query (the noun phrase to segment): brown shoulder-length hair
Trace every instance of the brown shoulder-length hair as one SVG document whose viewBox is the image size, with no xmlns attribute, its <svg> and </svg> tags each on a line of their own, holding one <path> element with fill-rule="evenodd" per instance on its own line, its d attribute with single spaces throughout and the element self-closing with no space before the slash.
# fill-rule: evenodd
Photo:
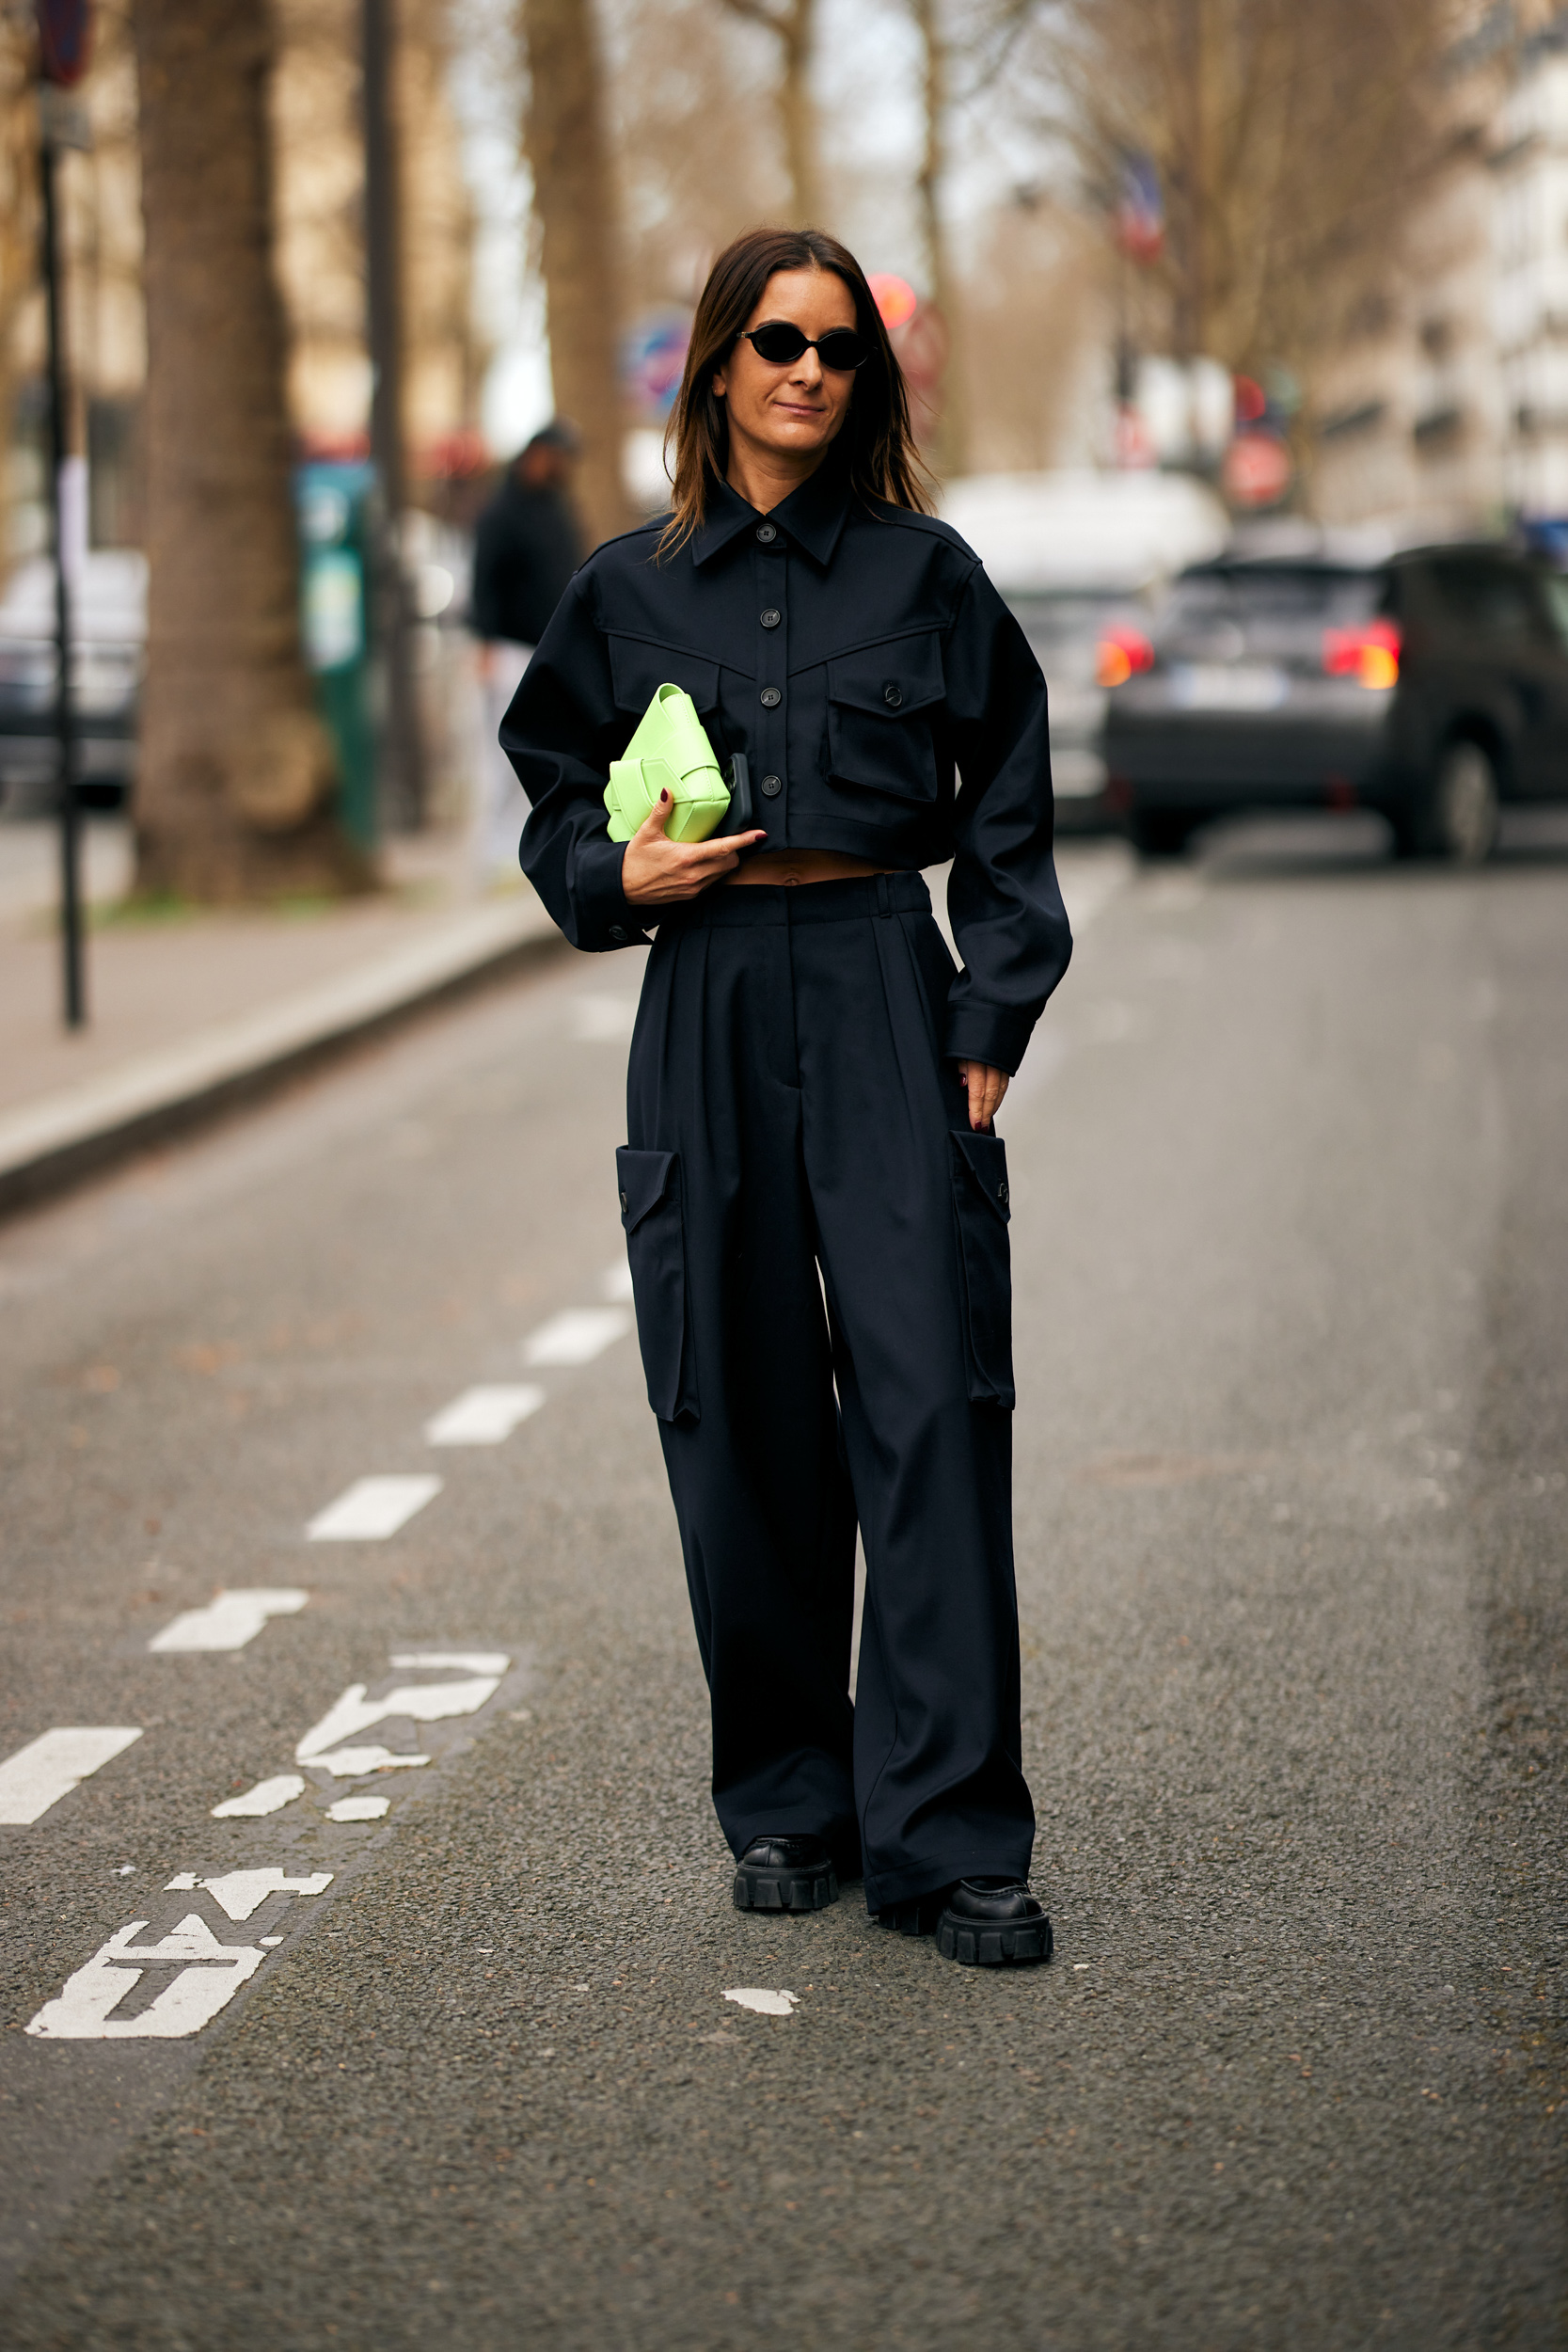
<svg viewBox="0 0 1568 2352">
<path fill-rule="evenodd" d="M 871 349 L 871 357 L 857 373 L 848 413 L 838 438 L 847 444 L 851 491 L 863 499 L 929 514 L 928 476 L 915 447 L 904 378 L 863 271 L 846 246 L 823 230 L 756 228 L 739 234 L 715 261 L 699 299 L 680 389 L 666 433 L 666 454 L 673 441 L 675 454 L 671 518 L 657 545 L 659 557 L 676 551 L 693 536 L 705 519 L 710 477 L 722 482 L 727 468 L 729 440 L 725 402 L 712 391 L 712 374 L 725 363 L 773 274 L 810 268 L 832 271 L 850 289 L 858 330 Z"/>
</svg>

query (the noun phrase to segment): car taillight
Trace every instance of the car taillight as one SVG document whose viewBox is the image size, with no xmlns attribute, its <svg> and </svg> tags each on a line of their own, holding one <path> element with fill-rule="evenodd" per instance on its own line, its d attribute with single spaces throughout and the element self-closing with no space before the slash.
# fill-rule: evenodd
<svg viewBox="0 0 1568 2352">
<path fill-rule="evenodd" d="M 1134 675 L 1150 670 L 1155 660 L 1154 649 L 1148 639 L 1136 629 L 1123 625 L 1112 625 L 1101 631 L 1097 649 L 1097 681 L 1103 689 L 1118 686 Z"/>
<path fill-rule="evenodd" d="M 1364 688 L 1386 690 L 1398 683 L 1402 638 L 1398 624 L 1386 619 L 1376 619 L 1352 628 L 1326 628 L 1323 634 L 1323 665 L 1327 675 L 1354 677 Z"/>
</svg>

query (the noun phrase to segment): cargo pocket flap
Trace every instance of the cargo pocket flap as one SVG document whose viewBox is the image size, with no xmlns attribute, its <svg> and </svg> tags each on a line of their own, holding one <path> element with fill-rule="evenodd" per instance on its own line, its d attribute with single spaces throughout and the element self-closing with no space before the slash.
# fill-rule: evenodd
<svg viewBox="0 0 1568 2352">
<path fill-rule="evenodd" d="M 675 1153 L 633 1150 L 624 1147 L 617 1150 L 617 1170 L 623 1224 L 628 1234 L 636 1231 L 644 1218 L 664 1200 L 670 1190 L 677 1162 Z"/>
<path fill-rule="evenodd" d="M 1010 1220 L 1010 1205 L 1005 1147 L 1000 1137 L 970 1131 L 951 1131 L 957 1173 L 970 1180 L 992 1211 L 1005 1224 Z"/>
<path fill-rule="evenodd" d="M 617 1152 L 617 1178 L 649 1404 L 662 1422 L 699 1418 L 695 1356 L 688 1300 L 684 1214 L 679 1156 L 674 1152 L 621 1148 Z"/>
</svg>

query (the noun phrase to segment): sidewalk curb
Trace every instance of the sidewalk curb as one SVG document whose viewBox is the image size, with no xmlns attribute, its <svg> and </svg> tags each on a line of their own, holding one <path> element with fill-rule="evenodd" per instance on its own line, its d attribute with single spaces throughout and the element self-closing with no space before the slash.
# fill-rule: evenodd
<svg viewBox="0 0 1568 2352">
<path fill-rule="evenodd" d="M 566 944 L 532 894 L 464 914 L 433 934 L 385 952 L 356 969 L 281 1000 L 266 1010 L 214 1025 L 38 1102 L 0 1115 L 0 1217 L 68 1187 L 135 1152 L 227 1113 L 367 1040 L 468 992 L 550 958 Z"/>
</svg>

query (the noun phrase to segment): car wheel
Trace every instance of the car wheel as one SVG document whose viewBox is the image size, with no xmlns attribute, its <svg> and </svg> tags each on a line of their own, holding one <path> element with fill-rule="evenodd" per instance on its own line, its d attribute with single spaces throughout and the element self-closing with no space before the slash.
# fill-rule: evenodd
<svg viewBox="0 0 1568 2352">
<path fill-rule="evenodd" d="M 1176 858 L 1182 854 L 1200 818 L 1191 812 L 1172 809 L 1147 809 L 1133 812 L 1129 820 L 1131 838 L 1139 854 L 1146 859 Z"/>
<path fill-rule="evenodd" d="M 1429 799 L 1418 818 L 1418 842 L 1422 853 L 1472 868 L 1485 862 L 1495 845 L 1498 829 L 1499 797 L 1494 762 L 1481 745 L 1468 740 L 1452 743 L 1442 755 Z"/>
</svg>

